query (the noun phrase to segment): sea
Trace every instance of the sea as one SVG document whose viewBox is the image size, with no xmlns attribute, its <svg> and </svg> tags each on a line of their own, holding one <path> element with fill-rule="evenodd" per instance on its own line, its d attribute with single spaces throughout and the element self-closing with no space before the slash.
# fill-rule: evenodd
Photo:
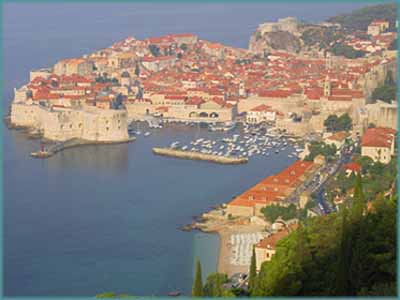
<svg viewBox="0 0 400 300">
<path fill-rule="evenodd" d="M 219 248 L 219 239 L 217 235 L 198 232 L 184 232 L 178 229 L 215 205 L 227 202 L 265 177 L 278 172 L 294 161 L 283 152 L 269 156 L 251 157 L 249 164 L 230 166 L 155 156 L 150 149 L 155 146 L 165 146 L 176 140 L 187 142 L 197 138 L 221 139 L 224 134 L 182 126 L 171 126 L 153 131 L 149 137 L 139 136 L 134 143 L 115 145 L 94 145 L 66 150 L 46 160 L 29 158 L 29 153 L 39 149 L 39 141 L 29 139 L 21 132 L 10 130 L 3 126 L 3 284 L 5 296 L 91 296 L 108 291 L 133 295 L 161 296 L 177 289 L 186 295 L 190 294 L 196 258 L 201 261 L 204 278 L 216 270 Z M 3 3 L 2 50 L 3 57 L 2 84 L 3 116 L 7 113 L 13 94 L 13 88 L 28 82 L 29 70 L 53 65 L 60 59 L 80 56 L 110 45 L 131 35 L 139 39 L 171 33 L 193 32 L 201 38 L 237 47 L 246 48 L 251 34 L 260 23 L 290 16 L 309 21 L 321 21 L 331 16 L 364 6 L 365 3 L 263 3 L 195 3 L 158 3 L 52 3 Z"/>
</svg>

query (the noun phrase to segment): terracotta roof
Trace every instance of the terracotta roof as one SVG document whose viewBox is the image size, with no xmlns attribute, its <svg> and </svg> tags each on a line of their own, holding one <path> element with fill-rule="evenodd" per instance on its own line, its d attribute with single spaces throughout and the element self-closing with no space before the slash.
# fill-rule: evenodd
<svg viewBox="0 0 400 300">
<path fill-rule="evenodd" d="M 354 172 L 358 172 L 361 170 L 361 166 L 358 163 L 352 162 L 350 163 L 349 163 L 344 166 L 345 170 L 349 170 Z"/>
<path fill-rule="evenodd" d="M 262 104 L 260 105 L 255 107 L 251 109 L 251 111 L 258 112 L 271 112 L 273 111 L 271 107 L 272 106 L 268 106 L 264 104 Z"/>
<path fill-rule="evenodd" d="M 314 164 L 311 162 L 298 160 L 290 166 L 279 173 L 275 175 L 267 177 L 229 203 L 229 205 L 251 207 L 257 204 L 262 204 L 267 205 L 268 203 L 279 202 L 292 191 L 295 186 L 300 182 L 300 177 L 304 175 Z"/>
<path fill-rule="evenodd" d="M 276 232 L 278 233 L 273 234 L 270 236 L 263 239 L 259 242 L 256 245 L 257 248 L 270 249 L 275 249 L 278 242 L 278 241 L 287 236 L 291 232 L 290 230 L 294 230 L 297 229 L 298 225 L 299 224 L 292 224 L 294 225 L 289 225 L 290 231 L 287 229 L 283 230 Z"/>
<path fill-rule="evenodd" d="M 364 147 L 383 147 L 387 148 L 391 147 L 392 143 L 394 140 L 396 132 L 394 129 L 381 127 L 379 128 L 369 128 L 365 133 L 362 138 L 361 145 Z"/>
<path fill-rule="evenodd" d="M 329 140 L 337 141 L 341 142 L 341 141 L 345 140 L 348 135 L 346 132 L 343 131 L 337 132 L 326 138 Z"/>
</svg>

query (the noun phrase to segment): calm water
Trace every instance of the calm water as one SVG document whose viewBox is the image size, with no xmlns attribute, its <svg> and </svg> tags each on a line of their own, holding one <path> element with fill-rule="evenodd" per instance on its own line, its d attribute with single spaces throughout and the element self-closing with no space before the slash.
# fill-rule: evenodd
<svg viewBox="0 0 400 300">
<path fill-rule="evenodd" d="M 194 259 L 200 257 L 205 273 L 215 271 L 218 251 L 218 236 L 178 231 L 177 227 L 190 222 L 192 217 L 206 211 L 210 206 L 227 201 L 264 177 L 279 171 L 290 163 L 285 153 L 251 160 L 249 164 L 240 166 L 222 166 L 208 163 L 153 156 L 150 149 L 154 146 L 166 145 L 177 139 L 189 141 L 196 137 L 217 137 L 217 133 L 181 128 L 167 128 L 156 132 L 148 138 L 141 137 L 134 143 L 122 145 L 90 146 L 68 150 L 47 160 L 35 160 L 28 157 L 29 152 L 38 149 L 37 141 L 27 140 L 21 133 L 5 129 L 3 133 L 4 201 L 4 289 L 7 296 L 71 295 L 82 296 L 111 291 L 140 295 L 163 295 L 175 288 L 188 293 L 191 287 Z M 219 4 L 163 5 L 88 4 L 60 5 L 42 4 L 38 5 L 16 4 L 4 6 L 3 31 L 3 110 L 7 108 L 12 96 L 12 88 L 27 81 L 29 70 L 54 64 L 58 59 L 80 55 L 110 45 L 114 42 L 129 35 L 141 38 L 173 32 L 193 32 L 203 38 L 245 48 L 250 35 L 259 23 L 290 15 L 309 20 L 321 20 L 338 12 L 344 12 L 363 4 L 343 4 L 323 5 L 280 5 L 276 4 L 228 5 Z"/>
</svg>

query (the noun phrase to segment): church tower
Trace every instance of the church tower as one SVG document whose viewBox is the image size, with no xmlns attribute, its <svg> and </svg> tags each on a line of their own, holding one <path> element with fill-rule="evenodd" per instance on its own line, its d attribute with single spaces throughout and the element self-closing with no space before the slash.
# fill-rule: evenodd
<svg viewBox="0 0 400 300">
<path fill-rule="evenodd" d="M 326 62 L 325 60 L 326 68 L 327 70 L 331 70 L 332 68 L 332 63 L 333 65 L 331 53 L 327 52 L 326 55 Z"/>
<path fill-rule="evenodd" d="M 326 97 L 331 96 L 331 84 L 329 76 L 327 75 L 325 79 L 324 86 L 324 96 Z"/>
</svg>

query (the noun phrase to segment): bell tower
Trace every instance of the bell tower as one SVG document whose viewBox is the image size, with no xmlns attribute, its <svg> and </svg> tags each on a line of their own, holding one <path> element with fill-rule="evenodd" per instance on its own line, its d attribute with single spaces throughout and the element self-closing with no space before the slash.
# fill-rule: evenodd
<svg viewBox="0 0 400 300">
<path fill-rule="evenodd" d="M 325 79 L 324 86 L 324 96 L 326 97 L 331 96 L 331 84 L 330 79 L 328 74 Z"/>
</svg>

